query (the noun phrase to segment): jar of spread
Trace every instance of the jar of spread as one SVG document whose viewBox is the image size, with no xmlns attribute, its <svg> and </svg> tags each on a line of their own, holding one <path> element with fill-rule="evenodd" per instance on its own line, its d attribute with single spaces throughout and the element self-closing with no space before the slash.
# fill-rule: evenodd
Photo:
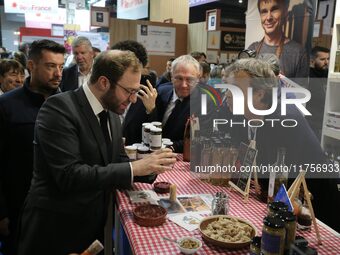
<svg viewBox="0 0 340 255">
<path fill-rule="evenodd" d="M 152 124 L 150 123 L 146 123 L 148 122 L 142 124 L 142 142 L 143 144 L 147 144 L 148 142 L 146 138 L 146 134 L 145 130 L 146 126 L 148 126 Z"/>
<path fill-rule="evenodd" d="M 150 124 L 148 125 L 146 125 L 144 129 L 145 138 L 144 139 L 143 143 L 147 146 L 151 145 L 150 144 L 150 136 L 151 128 L 155 127 L 154 126 Z"/>
<path fill-rule="evenodd" d="M 277 217 L 272 217 L 268 216 L 264 218 L 263 223 L 264 223 L 262 231 L 261 246 L 261 252 L 265 255 L 282 255 L 284 254 L 285 242 L 285 236 L 286 232 L 285 227 L 285 222 Z"/>
<path fill-rule="evenodd" d="M 261 237 L 259 236 L 255 236 L 252 240 L 250 247 L 250 251 L 249 255 L 260 255 L 261 253 Z"/>
<path fill-rule="evenodd" d="M 276 202 L 272 202 L 268 204 L 268 216 L 275 216 L 275 214 L 276 214 L 283 211 L 288 211 L 288 205 L 280 201 L 274 201 Z"/>
<path fill-rule="evenodd" d="M 289 250 L 291 245 L 294 243 L 296 234 L 296 226 L 297 228 L 296 220 L 296 216 L 291 212 L 288 211 L 284 212 L 279 212 L 277 215 L 277 217 L 283 220 L 284 220 L 285 224 L 286 233 L 285 242 L 285 250 L 287 251 Z"/>
<path fill-rule="evenodd" d="M 137 149 L 137 159 L 141 159 L 149 155 L 147 154 L 151 154 L 150 153 L 149 147 L 145 146 L 139 146 Z"/>
<path fill-rule="evenodd" d="M 150 129 L 150 146 L 152 150 L 156 150 L 161 149 L 162 143 L 162 129 L 154 127 Z"/>
<path fill-rule="evenodd" d="M 128 146 L 125 146 L 125 151 L 130 160 L 136 160 L 137 158 L 137 147 L 132 145 Z"/>
</svg>

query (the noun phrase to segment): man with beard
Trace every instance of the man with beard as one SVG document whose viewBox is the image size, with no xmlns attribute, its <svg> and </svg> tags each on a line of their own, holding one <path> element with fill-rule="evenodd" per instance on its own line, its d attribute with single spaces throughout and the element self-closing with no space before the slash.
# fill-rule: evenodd
<svg viewBox="0 0 340 255">
<path fill-rule="evenodd" d="M 33 169 L 33 145 L 34 127 L 38 112 L 41 106 L 49 96 L 56 93 L 60 84 L 64 60 L 65 47 L 49 40 L 43 40 L 39 41 L 34 41 L 31 46 L 27 65 L 32 75 L 26 79 L 23 87 L 7 92 L 0 97 L 0 160 L 1 164 L 0 181 L 0 234 L 7 237 L 3 240 L 3 252 L 6 254 L 15 254 L 17 226 L 20 211 L 22 207 L 30 185 Z"/>
<path fill-rule="evenodd" d="M 68 254 L 73 252 L 80 253 L 84 250 L 96 239 L 103 241 L 103 231 L 111 192 L 116 188 L 130 188 L 133 181 L 142 181 L 151 182 L 155 179 L 155 175 L 171 169 L 170 164 L 176 163 L 175 154 L 169 149 L 160 150 L 140 160 L 130 162 L 124 151 L 120 120 L 118 114 L 122 114 L 130 102 L 135 103 L 137 99 L 136 93 L 140 90 L 141 66 L 135 55 L 128 51 L 112 50 L 98 54 L 94 62 L 93 69 L 89 83 L 74 91 L 69 91 L 50 98 L 44 105 L 39 113 L 35 130 L 34 144 L 35 148 L 34 161 L 34 175 L 29 193 L 23 210 L 22 221 L 19 236 L 19 255 L 49 254 L 53 255 Z"/>
<path fill-rule="evenodd" d="M 264 31 L 264 36 L 261 41 L 255 42 L 250 45 L 248 49 L 256 51 L 257 55 L 264 53 L 273 53 L 278 57 L 280 61 L 281 73 L 289 78 L 299 78 L 308 76 L 308 65 L 306 52 L 300 44 L 286 37 L 283 30 L 288 14 L 289 0 L 258 0 L 258 9 L 260 14 L 261 24 Z"/>
<path fill-rule="evenodd" d="M 309 84 L 309 89 L 311 93 L 311 99 L 307 105 L 308 110 L 310 111 L 312 115 L 307 117 L 309 123 L 316 135 L 321 142 L 321 137 L 324 111 L 326 92 L 328 72 L 329 56 L 329 49 L 317 46 L 312 49 L 310 57 L 311 57 L 310 75 Z"/>
</svg>

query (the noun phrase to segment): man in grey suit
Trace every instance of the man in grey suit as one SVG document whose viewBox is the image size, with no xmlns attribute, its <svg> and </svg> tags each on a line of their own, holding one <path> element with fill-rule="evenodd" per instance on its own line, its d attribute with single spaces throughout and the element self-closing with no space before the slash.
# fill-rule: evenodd
<svg viewBox="0 0 340 255">
<path fill-rule="evenodd" d="M 118 115 L 122 113 L 130 102 L 135 103 L 140 86 L 141 68 L 138 60 L 133 53 L 126 51 L 112 50 L 99 54 L 94 63 L 93 70 L 89 83 L 74 91 L 69 91 L 56 96 L 50 97 L 42 107 L 37 118 L 34 143 L 35 148 L 34 161 L 34 172 L 31 187 L 24 206 L 19 237 L 19 255 L 38 254 L 68 254 L 72 252 L 80 253 L 84 250 L 96 239 L 102 240 L 104 223 L 105 223 L 109 194 L 115 188 L 130 188 L 134 178 L 140 177 L 152 182 L 155 178 L 147 178 L 171 169 L 170 165 L 175 162 L 175 155 L 168 149 L 160 150 L 141 160 L 129 162 L 124 150 L 122 142 L 120 121 Z"/>
</svg>

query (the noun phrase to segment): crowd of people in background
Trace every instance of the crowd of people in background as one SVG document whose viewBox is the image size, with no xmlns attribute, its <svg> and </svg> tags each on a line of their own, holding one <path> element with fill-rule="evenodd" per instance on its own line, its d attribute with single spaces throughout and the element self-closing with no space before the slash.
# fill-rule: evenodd
<svg viewBox="0 0 340 255">
<path fill-rule="evenodd" d="M 200 100 L 200 89 L 227 82 L 237 85 L 246 95 L 248 87 L 252 86 L 256 92 L 252 95 L 257 109 L 268 109 L 271 104 L 271 88 L 280 86 L 280 73 L 283 69 L 286 73 L 285 60 L 279 60 L 275 51 L 268 57 L 261 53 L 264 48 L 270 48 L 273 33 L 268 31 L 262 41 L 254 43 L 250 48 L 257 51 L 256 57 L 230 64 L 206 63 L 206 56 L 202 51 L 167 59 L 164 72 L 158 77 L 154 71 L 150 70 L 147 52 L 142 44 L 129 40 L 116 43 L 111 49 L 100 53 L 86 37 L 77 37 L 72 44 L 72 55 L 67 61 L 69 67 L 64 68 L 65 47 L 48 40 L 35 41 L 31 44 L 21 44 L 17 52 L 9 54 L 4 47 L 0 47 L 0 156 L 2 165 L 0 175 L 0 234 L 5 254 L 48 254 L 65 254 L 82 251 L 95 239 L 102 239 L 110 188 L 128 188 L 133 181 L 153 182 L 157 175 L 169 170 L 175 159 L 175 154 L 167 149 L 152 154 L 149 158 L 129 163 L 123 148 L 122 137 L 125 137 L 125 146 L 142 141 L 141 131 L 143 122 L 158 121 L 162 123 L 164 136 L 174 141 L 174 152 L 183 152 L 183 134 L 187 120 L 194 113 L 199 116 L 200 109 L 190 108 L 190 100 Z M 290 163 L 321 162 L 325 160 L 319 141 L 322 124 L 328 68 L 329 49 L 315 46 L 311 54 L 309 89 L 313 97 L 307 106 L 312 112 L 313 119 L 307 118 L 311 127 L 296 108 L 289 109 L 289 114 L 301 124 L 294 131 L 268 128 L 258 132 L 259 162 L 269 163 L 276 159 L 272 141 L 276 141 L 275 148 L 283 145 L 289 149 L 288 159 Z M 232 112 L 232 97 L 229 91 L 216 89 L 224 100 L 219 109 L 208 107 L 210 119 L 219 111 Z M 236 136 L 238 142 L 248 140 L 247 130 L 227 130 Z M 275 43 L 281 43 L 279 55 L 284 54 L 289 47 L 289 40 L 281 36 Z M 245 104 L 245 119 L 258 118 L 262 116 L 252 116 Z M 259 5 L 261 13 L 271 8 L 268 3 Z M 206 125 L 202 116 L 202 128 L 210 132 L 215 131 Z M 257 80 L 255 84 L 243 82 L 251 78 Z M 83 224 L 87 224 L 86 231 L 78 232 Z M 69 242 L 76 234 L 78 243 Z M 302 68 L 294 67 L 293 72 L 302 72 Z M 52 228 L 55 233 L 52 238 L 50 232 Z M 316 197 L 316 201 L 323 201 L 320 197 Z M 50 246 L 57 247 L 51 251 Z M 323 217 L 322 212 L 318 216 Z"/>
</svg>

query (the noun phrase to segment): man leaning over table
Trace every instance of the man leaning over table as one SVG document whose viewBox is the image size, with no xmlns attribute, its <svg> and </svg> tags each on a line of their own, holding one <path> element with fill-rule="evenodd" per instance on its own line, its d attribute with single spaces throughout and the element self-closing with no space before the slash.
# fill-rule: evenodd
<svg viewBox="0 0 340 255">
<path fill-rule="evenodd" d="M 171 169 L 169 165 L 176 161 L 175 156 L 170 150 L 164 149 L 152 154 L 147 158 L 129 163 L 122 142 L 120 121 L 117 114 L 121 114 L 130 102 L 136 102 L 136 94 L 140 88 L 141 67 L 138 60 L 133 53 L 116 50 L 111 50 L 98 55 L 94 63 L 93 70 L 89 83 L 74 91 L 66 92 L 48 99 L 39 112 L 35 129 L 34 144 L 35 148 L 34 161 L 34 174 L 30 190 L 25 202 L 19 236 L 19 255 L 40 254 L 68 254 L 74 252 L 82 253 L 95 239 L 103 240 L 103 230 L 106 218 L 107 206 L 109 195 L 113 188 L 131 188 L 132 180 L 150 182 L 155 179 L 154 174 L 159 174 Z"/>
</svg>

